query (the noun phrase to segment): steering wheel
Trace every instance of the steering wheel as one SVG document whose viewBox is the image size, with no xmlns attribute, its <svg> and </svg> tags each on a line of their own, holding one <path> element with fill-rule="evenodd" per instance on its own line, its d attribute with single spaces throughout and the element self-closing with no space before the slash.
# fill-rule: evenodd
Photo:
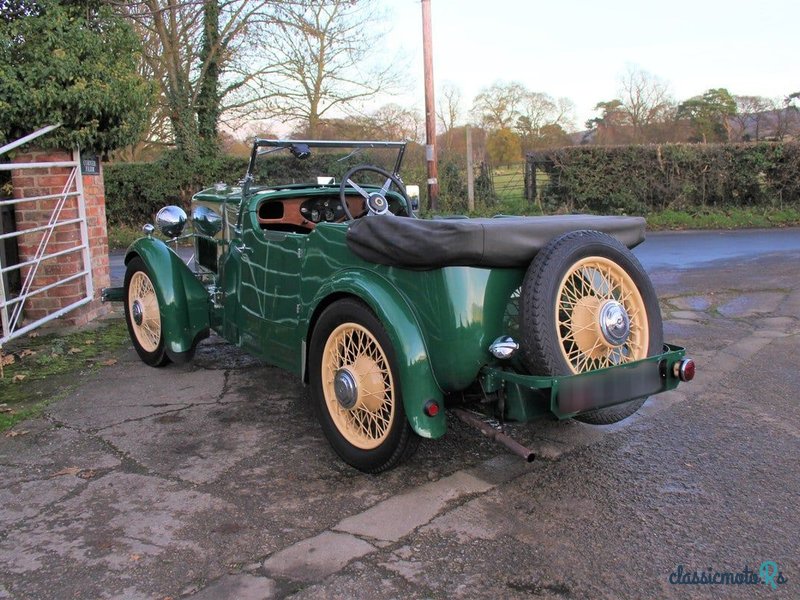
<svg viewBox="0 0 800 600">
<path fill-rule="evenodd" d="M 403 199 L 405 212 L 409 216 L 413 216 L 413 212 L 409 209 L 411 204 L 402 181 L 395 175 L 381 168 L 370 165 L 360 165 L 350 169 L 342 178 L 339 193 L 341 204 L 347 218 L 351 221 L 355 219 L 348 206 L 345 192 L 348 186 L 355 190 L 363 197 L 366 209 L 359 217 L 366 215 L 384 215 L 389 214 L 389 205 L 386 195 L 392 185 L 396 187 Z M 361 172 L 373 172 L 385 177 L 386 181 L 378 191 L 370 191 L 366 190 L 353 181 L 354 175 Z"/>
</svg>

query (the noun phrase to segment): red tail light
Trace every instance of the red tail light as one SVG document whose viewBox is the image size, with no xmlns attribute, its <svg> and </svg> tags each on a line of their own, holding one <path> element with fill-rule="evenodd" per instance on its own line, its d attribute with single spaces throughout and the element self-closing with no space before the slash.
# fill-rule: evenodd
<svg viewBox="0 0 800 600">
<path fill-rule="evenodd" d="M 679 378 L 683 382 L 691 381 L 695 375 L 695 362 L 691 359 L 686 358 L 675 364 L 674 371 L 675 376 Z"/>
<path fill-rule="evenodd" d="M 430 400 L 424 405 L 423 409 L 424 413 L 429 417 L 435 417 L 439 413 L 440 409 L 438 403 L 432 400 Z"/>
</svg>

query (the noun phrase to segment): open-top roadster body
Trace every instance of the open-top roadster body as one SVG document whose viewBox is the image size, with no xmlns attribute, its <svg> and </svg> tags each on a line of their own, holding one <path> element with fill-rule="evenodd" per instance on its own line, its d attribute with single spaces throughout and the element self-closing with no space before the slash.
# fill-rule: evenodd
<svg viewBox="0 0 800 600">
<path fill-rule="evenodd" d="M 396 465 L 413 451 L 420 436 L 434 439 L 446 433 L 445 409 L 473 395 L 494 418 L 524 422 L 545 414 L 607 424 L 632 414 L 650 396 L 692 378 L 694 367 L 681 348 L 664 344 L 658 301 L 649 278 L 629 249 L 644 240 L 644 219 L 631 217 L 568 216 L 419 219 L 399 175 L 405 144 L 392 142 L 319 142 L 258 139 L 254 144 L 247 175 L 236 188 L 220 183 L 193 196 L 191 215 L 195 252 L 192 269 L 146 225 L 147 235 L 128 248 L 124 288 L 106 289 L 105 298 L 123 300 L 131 339 L 141 359 L 153 367 L 190 359 L 197 344 L 212 331 L 272 364 L 290 371 L 311 385 L 314 408 L 329 443 L 346 462 L 363 471 L 378 472 Z M 380 149 L 396 154 L 390 170 L 366 164 L 352 168 L 336 180 L 321 178 L 309 183 L 258 182 L 261 156 L 286 149 L 299 160 L 313 152 L 330 153 L 353 150 L 346 158 Z M 166 207 L 157 216 L 157 224 L 168 240 L 181 237 L 186 215 L 179 207 Z"/>
</svg>

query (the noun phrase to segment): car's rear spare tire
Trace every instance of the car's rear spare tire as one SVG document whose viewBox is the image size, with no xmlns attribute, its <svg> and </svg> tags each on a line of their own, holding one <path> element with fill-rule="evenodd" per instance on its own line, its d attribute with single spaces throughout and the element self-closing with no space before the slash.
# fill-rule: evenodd
<svg viewBox="0 0 800 600">
<path fill-rule="evenodd" d="M 533 375 L 569 375 L 613 366 L 661 353 L 663 344 L 663 329 L 657 296 L 651 281 L 635 256 L 621 243 L 609 235 L 594 231 L 574 231 L 554 239 L 537 254 L 528 269 L 523 283 L 521 296 L 522 358 L 524 366 Z M 607 424 L 619 421 L 633 414 L 645 402 L 643 398 L 621 404 L 582 413 L 575 418 L 593 424 Z"/>
</svg>

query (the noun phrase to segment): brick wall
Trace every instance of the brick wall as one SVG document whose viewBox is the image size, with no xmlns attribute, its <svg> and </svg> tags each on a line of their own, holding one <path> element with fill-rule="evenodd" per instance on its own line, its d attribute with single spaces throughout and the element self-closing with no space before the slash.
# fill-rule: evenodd
<svg viewBox="0 0 800 600">
<path fill-rule="evenodd" d="M 66 314 L 62 321 L 68 324 L 81 325 L 108 312 L 110 308 L 99 301 L 101 288 L 110 286 L 104 188 L 102 170 L 99 175 L 84 175 L 82 179 L 84 190 L 94 294 L 93 301 Z M 49 167 L 38 169 L 18 169 L 11 172 L 15 199 L 61 193 L 71 172 L 70 168 Z M 39 319 L 79 300 L 87 294 L 84 279 L 77 279 L 56 286 L 28 299 L 24 306 L 24 318 L 29 321 Z M 83 269 L 83 253 L 76 251 L 42 262 L 36 272 L 31 291 L 44 287 Z M 48 224 L 59 199 L 48 199 L 18 204 L 15 211 L 17 231 Z M 79 223 L 56 227 L 51 236 L 44 254 L 50 254 L 80 245 L 81 236 Z M 74 157 L 69 151 L 32 150 L 15 154 L 13 162 L 21 163 L 70 161 Z M 20 262 L 33 258 L 43 238 L 44 232 L 25 233 L 18 238 Z M 57 220 L 61 221 L 78 218 L 78 197 L 69 197 Z M 25 267 L 22 271 L 23 280 L 32 267 Z M 75 190 L 74 184 L 69 191 Z"/>
</svg>

